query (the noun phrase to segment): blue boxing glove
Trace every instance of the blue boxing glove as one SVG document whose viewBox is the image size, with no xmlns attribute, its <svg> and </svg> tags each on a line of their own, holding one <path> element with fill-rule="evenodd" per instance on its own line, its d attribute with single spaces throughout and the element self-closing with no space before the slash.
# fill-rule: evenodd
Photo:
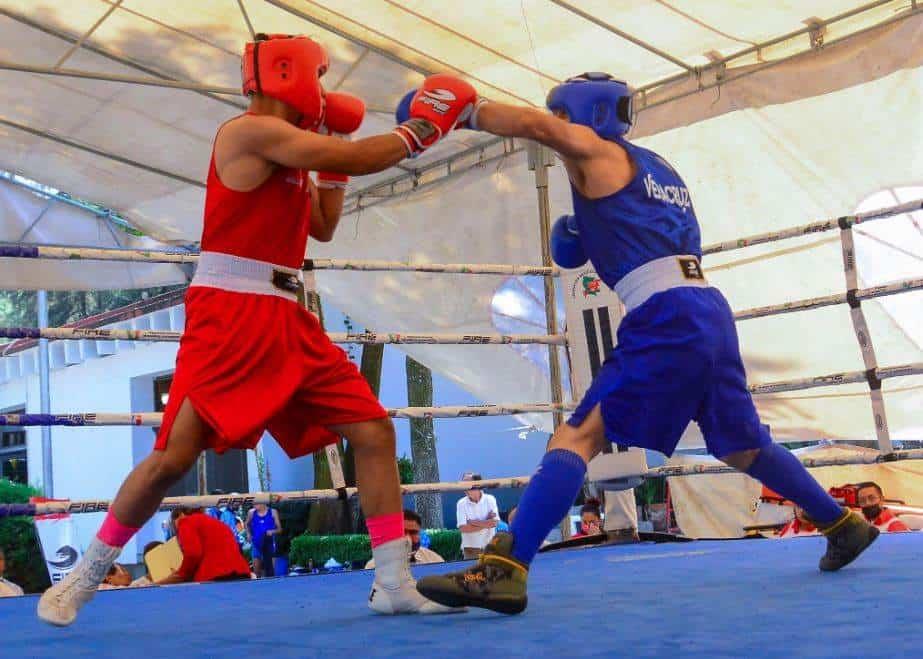
<svg viewBox="0 0 923 659">
<path fill-rule="evenodd" d="M 395 118 L 398 125 L 406 121 L 410 118 L 410 106 L 413 99 L 418 90 L 413 88 L 403 96 L 398 105 L 395 112 Z M 487 101 L 482 98 L 478 98 L 474 105 L 474 109 L 467 120 L 457 123 L 455 127 L 472 130 L 479 130 L 476 123 L 476 119 L 478 111 Z"/>
<path fill-rule="evenodd" d="M 395 114 L 396 123 L 399 125 L 410 119 L 410 108 L 411 102 L 418 90 L 416 89 L 412 89 L 403 96 L 396 109 Z"/>
<path fill-rule="evenodd" d="M 576 223 L 576 218 L 572 215 L 563 215 L 557 219 L 552 228 L 550 239 L 551 254 L 555 263 L 563 268 L 572 269 L 581 267 L 587 262 L 588 258 L 583 247 Z"/>
</svg>

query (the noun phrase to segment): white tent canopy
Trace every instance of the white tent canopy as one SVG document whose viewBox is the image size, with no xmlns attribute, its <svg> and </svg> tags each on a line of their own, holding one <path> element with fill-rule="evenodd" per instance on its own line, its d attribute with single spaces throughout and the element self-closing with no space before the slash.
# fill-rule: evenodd
<svg viewBox="0 0 923 659">
<path fill-rule="evenodd" d="M 199 2 L 75 0 L 64 3 L 0 1 L 0 80 L 11 93 L 0 113 L 0 167 L 110 207 L 153 239 L 167 243 L 193 244 L 201 229 L 204 178 L 213 134 L 220 123 L 240 111 L 238 52 L 249 37 L 248 20 L 257 31 L 311 34 L 327 46 L 333 59 L 326 86 L 360 94 L 373 110 L 361 134 L 381 132 L 393 123 L 391 112 L 398 99 L 427 72 L 449 69 L 466 77 L 489 98 L 540 106 L 550 86 L 576 72 L 601 69 L 622 76 L 637 88 L 637 123 L 630 137 L 662 153 L 682 171 L 692 193 L 705 241 L 711 243 L 919 197 L 923 188 L 923 6 L 903 1 L 814 0 L 768 3 L 690 0 L 467 2 L 464 11 L 444 3 L 374 0 L 330 4 L 304 0 L 203 0 Z M 382 174 L 354 180 L 349 213 L 332 245 L 309 245 L 310 256 L 451 262 L 533 264 L 541 262 L 535 186 L 520 144 L 461 131 L 423 156 Z M 495 277 L 399 273 L 321 272 L 319 290 L 362 324 L 390 331 L 493 332 L 502 321 L 544 326 L 542 300 L 528 284 Z M 707 258 L 705 266 L 736 309 L 845 290 L 838 236 L 832 232 Z M 864 368 L 846 307 L 740 322 L 739 329 L 752 382 L 760 382 Z M 505 346 L 415 347 L 407 351 L 486 400 L 549 400 L 547 377 L 540 352 Z M 857 385 L 758 399 L 761 411 L 779 437 L 875 437 L 866 387 Z M 857 227 L 857 257 L 863 286 L 919 275 L 923 258 L 923 218 L 906 215 Z M 882 366 L 923 360 L 920 292 L 863 304 Z M 107 287 L 115 281 L 108 271 L 62 261 L 52 272 L 2 261 L 5 288 Z M 88 215 L 59 236 L 42 217 L 27 237 L 21 234 L 42 210 L 40 199 L 30 215 L 11 222 L 4 201 L 0 240 L 100 245 L 99 219 Z M 921 378 L 897 378 L 884 384 L 891 434 L 898 439 L 923 438 Z M 182 272 L 169 266 L 146 266 L 126 278 L 138 285 L 181 281 Z M 550 169 L 552 215 L 570 211 L 570 195 L 562 168 Z M 180 86 L 191 90 L 128 83 L 125 79 Z"/>
</svg>

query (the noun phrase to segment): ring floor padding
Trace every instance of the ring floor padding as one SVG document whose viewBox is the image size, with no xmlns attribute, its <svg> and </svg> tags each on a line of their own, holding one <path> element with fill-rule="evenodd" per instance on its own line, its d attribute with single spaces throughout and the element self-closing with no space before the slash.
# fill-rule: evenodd
<svg viewBox="0 0 923 659">
<path fill-rule="evenodd" d="M 816 564 L 825 544 L 822 539 L 702 541 L 673 544 L 645 544 L 581 548 L 539 555 L 533 567 L 530 582 L 530 606 L 523 615 L 509 617 L 480 610 L 452 616 L 379 617 L 366 610 L 371 572 L 100 592 L 72 628 L 48 628 L 35 618 L 36 596 L 0 600 L 0 657 L 133 657 L 137 659 L 204 657 L 456 657 L 565 657 L 569 656 L 632 657 L 877 657 L 920 656 L 920 589 L 923 582 L 923 533 L 883 535 L 858 561 L 837 573 L 819 573 Z M 416 568 L 417 575 L 447 570 L 447 565 Z"/>
</svg>

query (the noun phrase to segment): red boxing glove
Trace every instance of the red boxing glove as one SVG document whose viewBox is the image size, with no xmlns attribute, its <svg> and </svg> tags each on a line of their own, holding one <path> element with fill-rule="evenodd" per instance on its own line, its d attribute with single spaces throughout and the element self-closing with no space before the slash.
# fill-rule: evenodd
<svg viewBox="0 0 923 659">
<path fill-rule="evenodd" d="M 410 102 L 409 113 L 410 119 L 397 126 L 393 132 L 403 140 L 410 156 L 416 155 L 427 149 L 452 130 L 456 125 L 467 121 L 477 100 L 477 92 L 470 84 L 452 75 L 446 74 L 437 74 L 428 77 Z"/>
<path fill-rule="evenodd" d="M 326 107 L 324 117 L 317 133 L 346 139 L 350 139 L 350 135 L 359 129 L 364 118 L 366 109 L 363 101 L 358 97 L 350 94 L 338 92 L 327 92 L 326 97 Z M 317 172 L 317 187 L 327 189 L 345 189 L 349 181 L 349 176 L 345 174 L 329 172 Z"/>
</svg>

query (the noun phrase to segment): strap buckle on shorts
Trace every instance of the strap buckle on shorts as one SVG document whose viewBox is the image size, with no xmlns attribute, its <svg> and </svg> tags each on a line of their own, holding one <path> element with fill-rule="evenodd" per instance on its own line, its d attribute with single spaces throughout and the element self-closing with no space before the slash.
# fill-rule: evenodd
<svg viewBox="0 0 923 659">
<path fill-rule="evenodd" d="M 275 269 L 273 269 L 271 282 L 275 288 L 297 294 L 300 289 L 300 281 L 298 277 L 290 273 Z"/>
</svg>

